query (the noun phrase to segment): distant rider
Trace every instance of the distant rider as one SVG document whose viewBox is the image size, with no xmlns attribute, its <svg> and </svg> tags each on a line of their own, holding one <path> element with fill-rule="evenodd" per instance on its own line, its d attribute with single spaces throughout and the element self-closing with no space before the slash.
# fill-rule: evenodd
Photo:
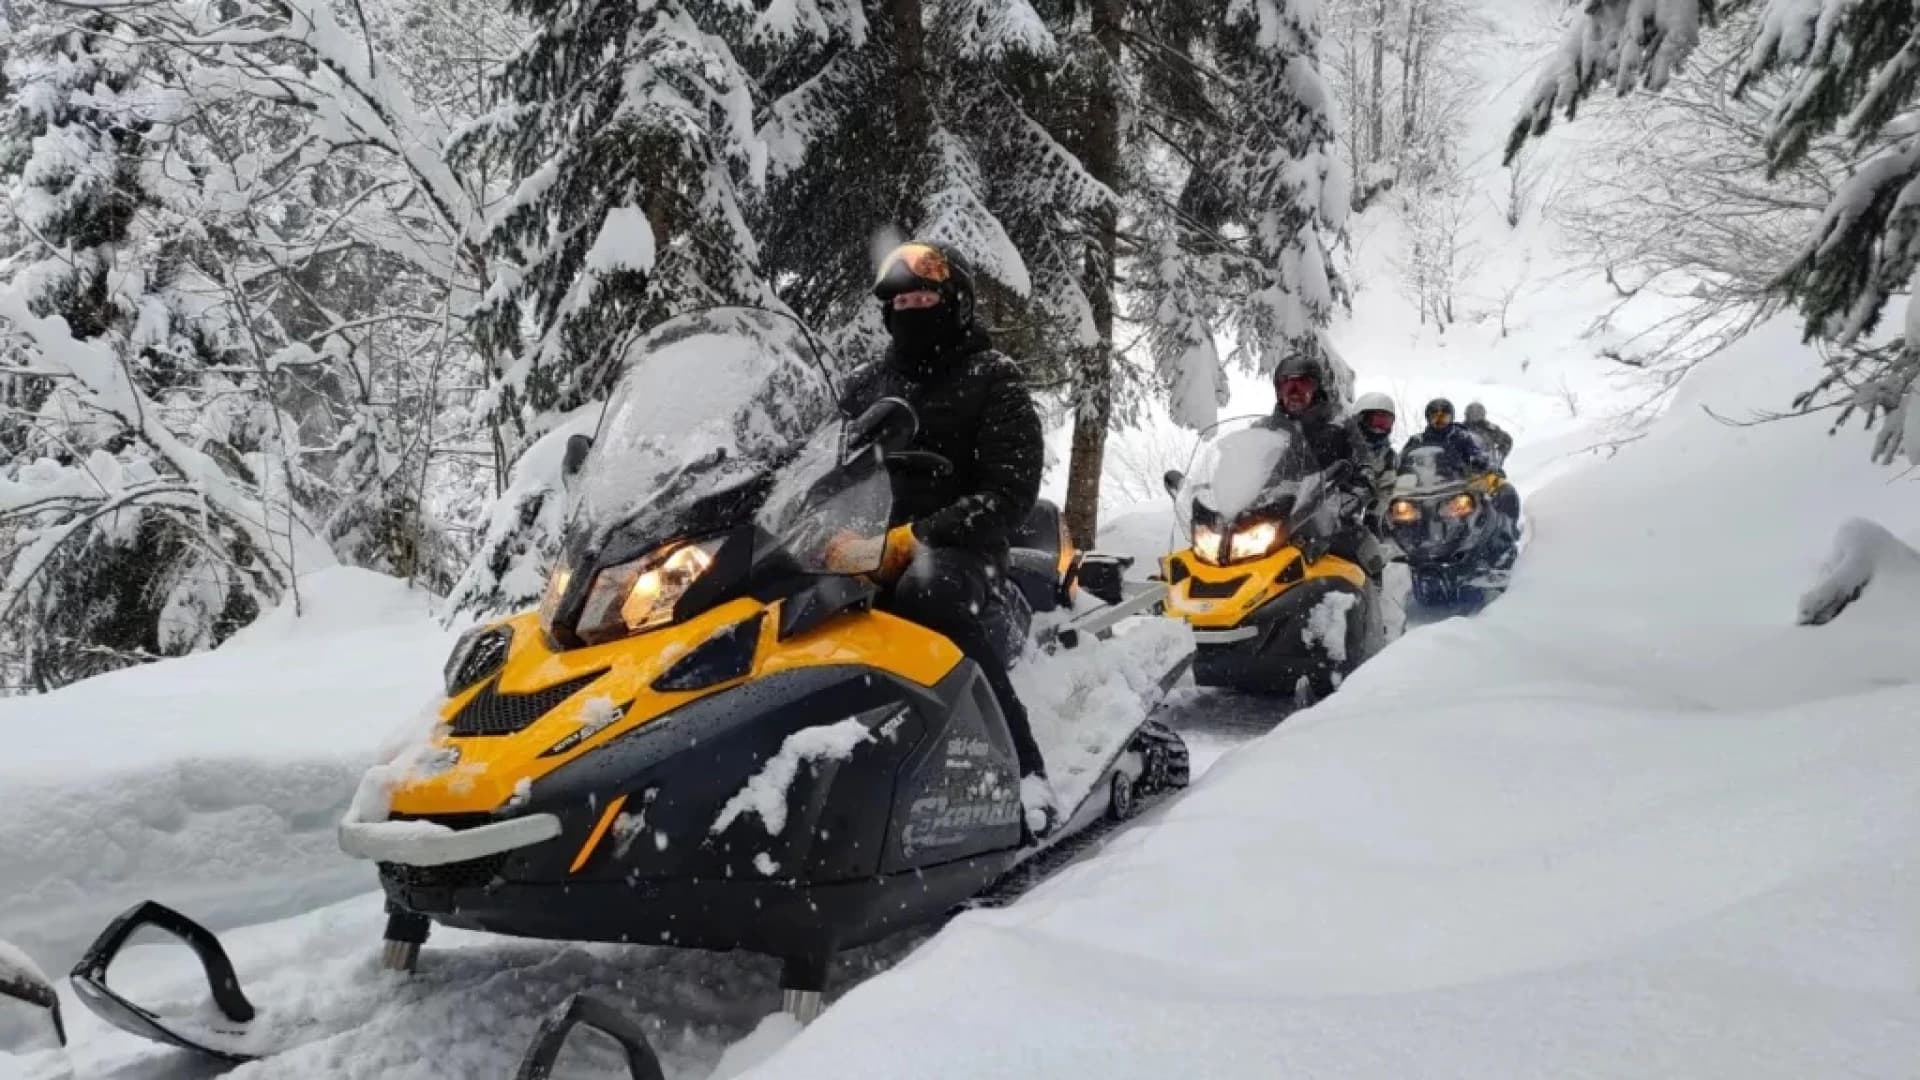
<svg viewBox="0 0 1920 1080">
<path fill-rule="evenodd" d="M 1042 756 L 1007 670 L 1023 649 L 1032 612 L 1008 576 L 1009 538 L 1035 507 L 1044 466 L 1043 431 L 1037 410 L 1016 365 L 993 346 L 976 319 L 976 295 L 970 272 L 956 254 L 933 244 L 910 241 L 886 257 L 874 288 L 891 341 L 883 361 L 856 375 L 846 405 L 853 416 L 884 397 L 902 398 L 916 411 L 920 425 L 909 449 L 941 455 L 954 465 L 950 474 L 906 468 L 893 476 L 892 527 L 885 537 L 848 538 L 838 553 L 853 565 L 881 565 L 882 609 L 943 634 L 982 668 L 1010 727 L 1022 780 L 1022 795 L 1031 829 L 1044 833 L 1057 810 Z"/>
<path fill-rule="evenodd" d="M 1489 452 L 1495 462 L 1503 465 L 1513 446 L 1513 439 L 1509 434 L 1489 420 L 1485 406 L 1477 401 L 1467 405 L 1463 427 L 1476 437 Z"/>
<path fill-rule="evenodd" d="M 1378 534 L 1385 509 L 1392 497 L 1397 478 L 1398 456 L 1394 449 L 1392 439 L 1396 421 L 1396 410 L 1390 397 L 1380 393 L 1370 393 L 1360 397 L 1355 405 L 1353 425 L 1360 443 L 1363 467 L 1373 488 L 1374 502 L 1369 509 L 1370 525 Z"/>
<path fill-rule="evenodd" d="M 1403 458 L 1420 449 L 1439 447 L 1456 456 L 1476 474 L 1498 473 L 1499 469 L 1482 445 L 1463 427 L 1454 422 L 1455 411 L 1451 401 L 1438 397 L 1428 403 L 1425 410 L 1427 428 L 1409 440 L 1402 452 Z"/>
<path fill-rule="evenodd" d="M 1337 404 L 1328 390 L 1329 381 L 1323 362 L 1314 355 L 1299 351 L 1285 359 L 1274 372 L 1276 407 L 1269 424 L 1274 427 L 1289 422 L 1299 427 L 1321 470 L 1329 470 L 1345 462 L 1348 467 L 1332 487 L 1347 499 L 1341 526 L 1329 540 L 1331 553 L 1360 564 L 1375 579 L 1386 563 L 1363 520 L 1373 499 L 1373 483 L 1366 469 L 1366 451 L 1356 431 L 1340 416 Z"/>
</svg>

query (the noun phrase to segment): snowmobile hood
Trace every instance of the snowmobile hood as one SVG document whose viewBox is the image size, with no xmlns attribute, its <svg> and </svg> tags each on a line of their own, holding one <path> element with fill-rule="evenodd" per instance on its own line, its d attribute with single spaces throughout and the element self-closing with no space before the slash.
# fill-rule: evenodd
<svg viewBox="0 0 1920 1080">
<path fill-rule="evenodd" d="M 423 764 L 410 769 L 390 790 L 391 814 L 404 818 L 509 814 L 541 777 L 647 725 L 669 722 L 677 709 L 781 672 L 828 666 L 873 666 L 923 686 L 934 686 L 960 663 L 960 652 L 942 637 L 898 633 L 898 620 L 883 614 L 803 632 L 780 641 L 780 628 L 808 597 L 797 596 L 766 603 L 747 597 L 728 602 L 680 625 L 595 647 L 558 651 L 545 639 L 531 611 L 510 621 L 514 643 L 499 674 L 447 700 L 439 713 L 442 723 L 429 751 L 413 755 Z"/>
</svg>

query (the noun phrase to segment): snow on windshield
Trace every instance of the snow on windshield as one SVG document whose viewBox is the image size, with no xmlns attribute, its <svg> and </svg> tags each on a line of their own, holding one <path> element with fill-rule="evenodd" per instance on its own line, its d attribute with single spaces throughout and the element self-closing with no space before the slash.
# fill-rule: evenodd
<svg viewBox="0 0 1920 1080">
<path fill-rule="evenodd" d="M 663 325 L 632 349 L 629 368 L 609 402 L 580 485 L 581 511 L 597 527 L 621 521 L 669 494 L 679 503 L 734 487 L 759 475 L 831 418 L 835 409 L 828 386 L 809 360 L 797 328 L 776 317 L 719 312 L 690 317 Z M 691 489 L 669 490 L 692 470 L 699 473 Z"/>
<path fill-rule="evenodd" d="M 1276 468 L 1288 455 L 1292 442 L 1289 432 L 1262 426 L 1250 426 L 1229 433 L 1219 438 L 1212 448 L 1212 462 L 1208 475 L 1209 489 L 1204 495 L 1206 505 L 1222 516 L 1230 518 L 1255 507 L 1275 477 Z"/>
<path fill-rule="evenodd" d="M 1416 490 L 1432 489 L 1460 481 L 1465 478 L 1464 464 L 1444 447 L 1421 447 L 1408 452 L 1403 459 L 1400 472 L 1403 480 L 1400 486 L 1405 487 L 1404 478 L 1411 477 Z"/>
</svg>

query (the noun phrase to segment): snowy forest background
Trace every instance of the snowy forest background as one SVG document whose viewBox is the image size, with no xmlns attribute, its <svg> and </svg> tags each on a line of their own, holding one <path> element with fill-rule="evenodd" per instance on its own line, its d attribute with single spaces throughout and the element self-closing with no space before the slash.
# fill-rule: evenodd
<svg viewBox="0 0 1920 1080">
<path fill-rule="evenodd" d="M 1475 57 L 1520 27 L 1465 0 L 276 0 L 13 0 L 5 6 L 0 248 L 0 692 L 38 692 L 116 668 L 210 647 L 289 598 L 306 570 L 338 562 L 400 576 L 444 597 L 449 619 L 495 612 L 533 599 L 560 516 L 559 445 L 592 422 L 634 336 L 673 314 L 724 302 L 789 308 L 852 359 L 877 348 L 878 318 L 867 294 L 876 249 L 911 234 L 948 242 L 969 255 L 985 280 L 985 316 L 1066 434 L 1066 505 L 1079 538 L 1098 533 L 1102 492 L 1125 486 L 1133 434 L 1209 423 L 1232 387 L 1296 349 L 1331 349 L 1325 331 L 1361 288 L 1394 288 L 1435 336 L 1465 321 L 1506 339 L 1519 298 L 1557 286 L 1528 264 L 1488 270 L 1485 232 L 1551 219 L 1560 268 L 1658 316 L 1589 337 L 1592 358 L 1635 379 L 1653 408 L 1696 361 L 1792 306 L 1827 359 L 1825 378 L 1779 408 L 1875 425 L 1885 461 L 1920 443 L 1913 350 L 1878 321 L 1920 262 L 1920 18 L 1908 4 L 1592 0 L 1577 11 L 1539 0 L 1545 70 L 1515 121 L 1496 199 L 1464 146 L 1475 110 L 1499 92 Z M 1651 91 L 1599 108 L 1577 153 L 1546 161 L 1548 123 L 1614 85 Z M 1355 258 L 1355 229 L 1384 217 L 1394 224 L 1384 266 Z"/>
</svg>

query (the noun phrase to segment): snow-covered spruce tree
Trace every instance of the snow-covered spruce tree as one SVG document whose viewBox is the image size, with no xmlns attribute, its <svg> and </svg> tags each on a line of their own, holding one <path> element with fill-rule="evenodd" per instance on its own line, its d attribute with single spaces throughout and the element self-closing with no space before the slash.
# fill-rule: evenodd
<svg viewBox="0 0 1920 1080">
<path fill-rule="evenodd" d="M 1123 193 L 1140 241 L 1128 250 L 1133 319 L 1144 325 L 1159 377 L 1173 391 L 1174 419 L 1194 427 L 1212 422 L 1224 397 L 1224 362 L 1235 362 L 1264 373 L 1295 350 L 1315 351 L 1329 362 L 1342 400 L 1351 396 L 1351 373 L 1327 347 L 1321 332 L 1338 297 L 1338 284 L 1328 253 L 1329 240 L 1345 219 L 1349 181 L 1335 149 L 1329 94 L 1317 68 L 1318 29 L 1305 10 L 1277 2 L 1235 3 L 1215 7 L 1176 5 L 1128 30 L 1142 115 L 1132 123 L 1128 159 L 1142 163 Z M 1237 349 L 1224 356 L 1213 339 L 1221 329 L 1232 333 Z"/>
<path fill-rule="evenodd" d="M 911 234 L 950 245 L 970 260 L 982 285 L 982 311 L 1002 348 L 1021 361 L 1037 390 L 1059 390 L 1080 409 L 1081 427 L 1105 432 L 1106 409 L 1089 422 L 1086 403 L 1104 401 L 1113 334 L 1103 331 L 1093 283 L 1111 268 L 1095 241 L 1099 215 L 1112 216 L 1115 198 L 1091 173 L 1078 140 L 1087 102 L 1072 89 L 1092 39 L 1074 35 L 1072 8 L 1014 0 L 869 0 L 824 12 L 810 32 L 790 24 L 771 36 L 762 23 L 747 54 L 770 94 L 761 129 L 771 151 L 771 180 L 758 214 L 769 273 L 794 309 L 816 323 L 856 327 L 848 340 L 867 345 L 877 328 L 869 292 L 876 248 Z M 1090 527 L 1098 502 L 1088 502 L 1084 516 Z M 1070 495 L 1068 516 L 1080 520 Z"/>
<path fill-rule="evenodd" d="M 16 29 L 6 124 L 8 146 L 27 150 L 9 161 L 8 282 L 0 291 L 0 377 L 14 384 L 7 397 L 8 458 L 0 471 L 0 617 L 10 684 L 42 690 L 149 658 L 203 648 L 230 634 L 288 588 L 301 525 L 291 507 L 289 488 L 270 460 L 283 449 L 273 413 L 245 391 L 231 328 L 202 316 L 221 272 L 202 224 L 181 211 L 153 164 L 187 134 L 176 128 L 181 82 L 163 53 L 97 16 Z"/>
<path fill-rule="evenodd" d="M 454 591 L 455 612 L 494 612 L 533 600 L 562 522 L 557 453 L 524 454 L 540 440 L 562 440 L 611 387 L 635 335 L 672 314 L 716 304 L 777 302 L 760 269 L 759 243 L 748 227 L 741 189 L 761 180 L 767 159 L 753 129 L 752 84 L 723 33 L 745 17 L 739 4 L 721 0 L 517 0 L 511 9 L 536 29 L 494 80 L 495 107 L 466 133 L 455 149 L 470 168 L 489 162 L 507 175 L 513 190 L 487 221 L 483 238 L 491 281 L 473 324 L 491 369 L 490 399 L 501 460 L 515 463 L 513 484 L 496 505 L 478 553 Z M 818 9 L 812 3 L 782 3 L 778 8 L 799 18 Z"/>
<path fill-rule="evenodd" d="M 1794 167 L 1823 136 L 1839 135 L 1864 159 L 1836 190 L 1803 245 L 1776 283 L 1777 292 L 1805 315 L 1807 338 L 1842 346 L 1825 376 L 1795 401 L 1799 408 L 1839 405 L 1842 421 L 1859 412 L 1870 426 L 1883 422 L 1877 450 L 1889 457 L 1900 447 L 1904 414 L 1920 408 L 1914 383 L 1920 372 L 1920 305 L 1910 300 L 1904 348 L 1850 350 L 1876 328 L 1892 295 L 1912 288 L 1920 253 L 1920 125 L 1915 125 L 1920 63 L 1920 12 L 1902 3 L 1859 4 L 1836 0 L 1590 0 L 1535 89 L 1508 140 L 1508 159 L 1549 128 L 1557 112 L 1573 117 L 1580 103 L 1603 84 L 1622 91 L 1663 88 L 1722 16 L 1753 9 L 1757 17 L 1732 24 L 1746 56 L 1735 93 L 1774 73 L 1782 78 L 1781 90 L 1764 132 L 1769 176 Z"/>
</svg>

